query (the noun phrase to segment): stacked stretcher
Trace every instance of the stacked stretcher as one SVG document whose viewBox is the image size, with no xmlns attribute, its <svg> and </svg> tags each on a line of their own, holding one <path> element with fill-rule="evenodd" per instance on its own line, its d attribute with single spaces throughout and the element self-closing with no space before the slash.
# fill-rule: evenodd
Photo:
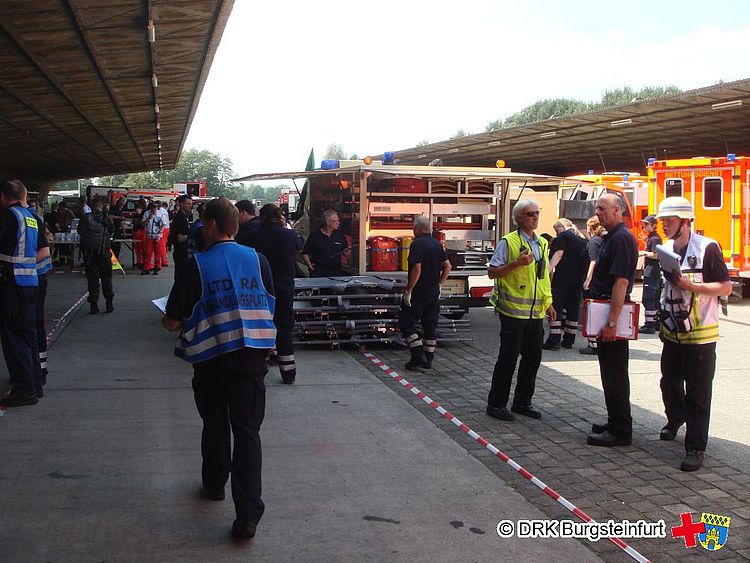
<svg viewBox="0 0 750 563">
<path fill-rule="evenodd" d="M 294 314 L 295 318 L 294 339 L 296 344 L 328 344 L 335 346 L 344 343 L 403 342 L 398 328 L 398 315 L 403 293 L 406 283 L 404 279 L 382 275 L 364 275 L 323 278 L 296 278 L 295 286 Z M 452 297 L 441 300 L 441 315 L 438 327 L 438 341 L 471 341 L 471 327 L 468 319 L 450 320 L 447 315 L 453 316 L 462 310 Z"/>
</svg>

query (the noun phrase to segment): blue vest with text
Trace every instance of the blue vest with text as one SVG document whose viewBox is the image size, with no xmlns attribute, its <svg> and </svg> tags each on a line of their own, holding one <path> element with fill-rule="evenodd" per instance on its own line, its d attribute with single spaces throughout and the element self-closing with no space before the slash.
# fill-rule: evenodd
<svg viewBox="0 0 750 563">
<path fill-rule="evenodd" d="M 12 256 L 0 254 L 0 260 L 11 264 L 14 276 L 15 284 L 22 287 L 34 287 L 38 286 L 36 262 L 38 235 L 38 225 L 36 220 L 30 212 L 19 205 L 13 205 L 7 209 L 15 215 L 18 226 L 16 247 Z"/>
<path fill-rule="evenodd" d="M 53 265 L 51 255 L 45 256 L 47 257 L 37 259 L 36 264 L 37 275 L 44 275 L 53 269 Z M 44 221 L 40 215 L 34 211 L 31 212 L 37 221 L 38 229 L 38 236 L 46 236 Z"/>
<path fill-rule="evenodd" d="M 276 330 L 273 320 L 276 299 L 267 292 L 263 282 L 259 258 L 254 250 L 232 242 L 223 242 L 195 255 L 202 283 L 202 293 L 189 318 L 184 320 L 179 344 L 175 351 L 176 355 L 191 363 L 201 362 L 242 348 L 271 349 L 275 348 Z"/>
</svg>

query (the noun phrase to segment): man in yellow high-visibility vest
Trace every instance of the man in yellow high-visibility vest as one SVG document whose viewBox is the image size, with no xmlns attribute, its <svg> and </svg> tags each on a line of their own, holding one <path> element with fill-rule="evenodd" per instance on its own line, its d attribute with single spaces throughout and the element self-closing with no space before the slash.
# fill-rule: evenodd
<svg viewBox="0 0 750 563">
<path fill-rule="evenodd" d="M 546 314 L 552 321 L 557 317 L 552 305 L 552 293 L 550 284 L 547 241 L 534 233 L 539 223 L 540 206 L 535 200 L 521 199 L 515 205 L 512 213 L 518 228 L 504 236 L 498 243 L 488 269 L 488 276 L 495 281 L 490 303 L 499 315 L 501 324 L 499 353 L 494 369 L 486 413 L 492 417 L 509 421 L 514 420 L 514 413 L 541 419 L 541 412 L 532 406 L 531 401 L 535 388 L 536 375 L 541 361 L 544 332 L 543 321 Z M 519 355 L 521 356 L 513 402 L 510 411 L 506 407 Z"/>
</svg>

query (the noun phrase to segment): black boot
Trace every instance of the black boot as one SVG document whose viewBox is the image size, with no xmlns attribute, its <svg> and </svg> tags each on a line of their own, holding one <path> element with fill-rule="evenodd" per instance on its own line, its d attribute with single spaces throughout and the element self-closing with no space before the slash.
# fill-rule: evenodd
<svg viewBox="0 0 750 563">
<path fill-rule="evenodd" d="M 426 359 L 422 367 L 426 369 L 431 369 L 432 365 L 432 362 L 434 358 L 434 352 L 425 352 L 425 357 Z"/>
<path fill-rule="evenodd" d="M 96 314 L 100 312 L 99 308 L 98 307 L 98 303 L 96 302 L 91 302 L 90 305 L 90 314 Z"/>
<path fill-rule="evenodd" d="M 572 349 L 574 346 L 576 335 L 571 333 L 566 332 L 563 336 L 561 346 L 567 349 Z"/>
<path fill-rule="evenodd" d="M 411 359 L 405 364 L 405 368 L 411 370 L 415 370 L 420 367 L 423 367 L 427 360 L 422 346 L 417 346 L 410 349 Z"/>
<path fill-rule="evenodd" d="M 543 350 L 548 350 L 559 351 L 561 348 L 561 336 L 556 334 L 555 335 L 551 334 L 547 339 L 543 346 Z"/>
<path fill-rule="evenodd" d="M 106 299 L 106 313 L 110 313 L 114 311 L 113 302 L 113 297 L 111 297 Z"/>
</svg>

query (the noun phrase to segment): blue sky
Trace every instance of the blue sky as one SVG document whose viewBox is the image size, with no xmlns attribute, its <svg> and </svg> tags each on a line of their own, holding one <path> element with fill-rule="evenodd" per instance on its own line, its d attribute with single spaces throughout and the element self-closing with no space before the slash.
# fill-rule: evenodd
<svg viewBox="0 0 750 563">
<path fill-rule="evenodd" d="M 319 161 L 327 144 L 335 142 L 361 155 L 411 147 L 423 139 L 434 142 L 448 138 L 460 128 L 472 133 L 482 132 L 488 122 L 511 114 L 540 99 L 565 97 L 597 101 L 604 90 L 623 86 L 676 85 L 685 90 L 750 76 L 750 1 L 611 2 L 407 1 L 384 0 L 372 3 L 328 1 L 306 2 L 236 0 L 187 141 L 187 146 L 212 150 L 232 159 L 236 174 L 302 169 L 312 145 Z"/>
</svg>

